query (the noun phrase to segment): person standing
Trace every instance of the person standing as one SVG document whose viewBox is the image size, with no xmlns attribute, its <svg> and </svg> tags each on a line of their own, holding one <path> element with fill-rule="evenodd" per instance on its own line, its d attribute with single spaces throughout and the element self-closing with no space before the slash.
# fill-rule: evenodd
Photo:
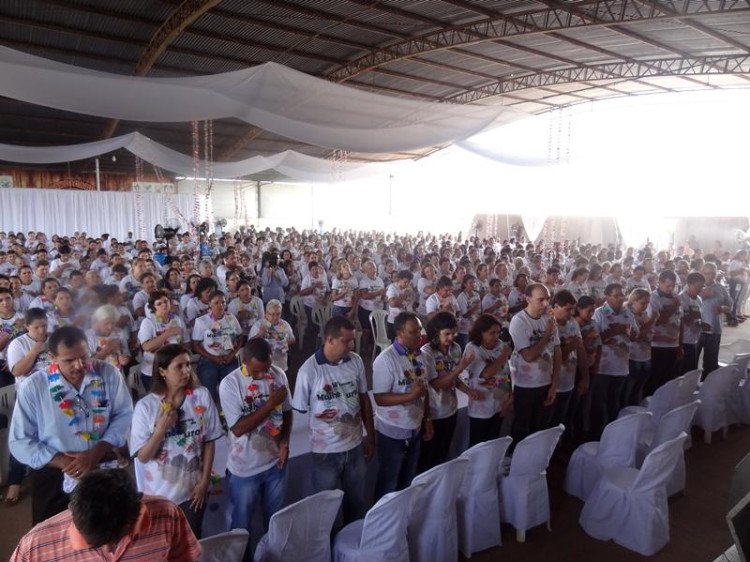
<svg viewBox="0 0 750 562">
<path fill-rule="evenodd" d="M 703 378 L 718 368 L 718 361 L 722 332 L 722 315 L 730 312 L 732 305 L 732 300 L 726 290 L 721 284 L 716 282 L 717 266 L 712 262 L 706 262 L 701 271 L 705 279 L 705 285 L 700 295 L 703 301 L 702 318 L 703 325 L 696 351 L 696 356 L 700 357 L 703 352 L 702 373 Z"/>
<path fill-rule="evenodd" d="M 682 343 L 683 357 L 679 368 L 680 374 L 698 369 L 698 342 L 703 329 L 710 329 L 710 325 L 704 323 L 702 319 L 704 305 L 700 295 L 705 285 L 705 278 L 701 273 L 693 272 L 687 275 L 685 286 L 678 296 L 682 307 L 683 321 L 682 330 L 683 336 Z"/>
<path fill-rule="evenodd" d="M 300 367 L 297 375 L 292 406 L 298 411 L 309 414 L 309 434 L 313 461 L 312 476 L 313 489 L 316 493 L 325 490 L 340 489 L 344 490 L 343 515 L 345 524 L 363 518 L 367 509 L 365 493 L 366 465 L 373 457 L 375 445 L 375 431 L 373 423 L 372 408 L 367 390 L 364 365 L 360 357 L 353 353 L 355 338 L 355 326 L 346 317 L 338 316 L 330 319 L 325 325 L 323 346 Z M 363 427 L 368 434 L 363 435 Z"/>
<path fill-rule="evenodd" d="M 674 293 L 676 278 L 675 273 L 669 270 L 663 270 L 658 277 L 658 288 L 652 293 L 650 304 L 652 311 L 657 317 L 654 327 L 654 333 L 652 341 L 652 373 L 643 392 L 647 396 L 651 395 L 660 387 L 677 376 L 678 363 L 683 356 L 682 343 L 682 306 L 680 300 Z"/>
</svg>

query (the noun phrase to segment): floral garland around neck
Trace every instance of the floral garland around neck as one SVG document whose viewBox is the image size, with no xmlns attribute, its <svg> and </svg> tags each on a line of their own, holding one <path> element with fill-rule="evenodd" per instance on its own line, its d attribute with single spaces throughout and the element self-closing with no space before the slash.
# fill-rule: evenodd
<svg viewBox="0 0 750 562">
<path fill-rule="evenodd" d="M 244 377 L 251 379 L 246 388 L 246 394 L 244 398 L 244 402 L 249 405 L 254 406 L 256 410 L 264 406 L 267 401 L 262 395 L 260 386 L 253 382 L 257 379 L 252 378 L 245 365 L 241 365 L 241 372 Z M 273 438 L 278 438 L 281 434 L 281 429 L 283 421 L 283 416 L 282 405 L 277 405 L 260 428 Z M 262 374 L 259 380 L 270 380 L 270 391 L 272 392 L 277 388 L 274 377 L 271 373 L 266 372 Z"/>
<path fill-rule="evenodd" d="M 187 454 L 194 451 L 202 439 L 202 431 L 197 435 L 187 434 L 187 428 L 184 421 L 180 421 L 166 434 L 165 439 L 176 437 L 175 442 L 178 446 L 184 448 Z M 184 397 L 189 401 L 193 411 L 199 416 L 198 425 L 202 429 L 204 425 L 204 419 L 203 415 L 206 411 L 206 407 L 197 403 L 197 396 L 193 389 L 188 387 L 183 390 Z M 175 408 L 170 401 L 163 399 L 160 406 L 160 411 L 164 413 L 168 412 Z"/>
<path fill-rule="evenodd" d="M 106 421 L 107 402 L 104 382 L 101 376 L 95 371 L 92 363 L 87 364 L 87 374 L 91 377 L 89 382 L 90 392 L 90 403 L 86 404 L 86 398 L 77 393 L 73 394 L 62 383 L 62 375 L 57 364 L 53 363 L 48 366 L 48 385 L 53 400 L 64 415 L 69 418 L 68 425 L 76 436 L 85 442 L 97 442 L 102 436 Z M 92 416 L 92 431 L 86 430 L 86 420 Z"/>
</svg>

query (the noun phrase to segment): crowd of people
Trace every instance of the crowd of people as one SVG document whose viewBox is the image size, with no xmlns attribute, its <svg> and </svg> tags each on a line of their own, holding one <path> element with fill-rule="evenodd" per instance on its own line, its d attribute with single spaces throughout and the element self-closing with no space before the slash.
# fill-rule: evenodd
<svg viewBox="0 0 750 562">
<path fill-rule="evenodd" d="M 292 411 L 308 412 L 313 490 L 342 489 L 344 522 L 362 518 L 370 504 L 364 487 L 366 463 L 378 455 L 376 498 L 409 485 L 415 475 L 447 460 L 456 428 L 459 392 L 467 395 L 470 445 L 511 433 L 514 444 L 537 430 L 564 423 L 567 443 L 596 438 L 624 405 L 636 404 L 671 379 L 698 367 L 701 356 L 704 378 L 717 368 L 722 329 L 742 323 L 749 268 L 747 251 L 705 253 L 688 245 L 677 251 L 646 246 L 636 249 L 568 241 L 536 245 L 525 241 L 379 233 L 249 230 L 221 236 L 187 233 L 155 242 L 74 233 L 70 236 L 0 232 L 0 378 L 17 386 L 17 401 L 10 424 L 11 467 L 5 504 L 16 504 L 28 467 L 32 475 L 32 517 L 35 524 L 63 511 L 80 479 L 99 468 L 123 467 L 138 459 L 141 492 L 177 503 L 195 536 L 200 538 L 217 439 L 227 434 L 229 445 L 227 472 L 232 508 L 232 528 L 249 528 L 254 512 L 261 508 L 265 524 L 285 503 Z M 376 355 L 370 315 L 383 309 L 390 346 Z M 312 312 L 331 305 L 331 316 L 318 340 Z M 295 298 L 307 319 L 302 334 L 291 329 Z M 125 383 L 135 365 L 139 365 L 139 385 Z M 133 407 L 133 386 L 146 393 Z M 297 338 L 310 356 L 298 358 Z M 353 353 L 361 333 L 361 353 Z"/>
</svg>

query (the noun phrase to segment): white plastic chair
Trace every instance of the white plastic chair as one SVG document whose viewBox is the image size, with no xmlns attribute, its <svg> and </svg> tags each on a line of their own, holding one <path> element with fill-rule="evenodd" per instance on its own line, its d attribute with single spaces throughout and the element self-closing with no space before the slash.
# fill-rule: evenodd
<svg viewBox="0 0 750 562">
<path fill-rule="evenodd" d="M 687 436 L 683 433 L 677 438 L 667 441 L 649 453 L 640 469 L 621 467 L 611 467 L 606 469 L 585 504 L 578 521 L 588 535 L 601 540 L 613 540 L 618 544 L 646 556 L 653 555 L 669 542 L 669 516 L 666 485 L 683 450 L 684 442 Z"/>
<path fill-rule="evenodd" d="M 512 437 L 504 437 L 477 444 L 464 452 L 459 457 L 470 460 L 460 487 L 457 503 L 459 551 L 469 559 L 473 553 L 495 546 L 501 545 L 500 513 L 498 493 L 498 476 L 502 460 L 512 441 Z"/>
<path fill-rule="evenodd" d="M 515 527 L 518 542 L 524 542 L 526 531 L 545 522 L 551 531 L 549 500 L 546 472 L 550 459 L 565 428 L 561 424 L 555 427 L 534 433 L 524 439 L 516 445 L 507 476 L 501 472 L 499 478 L 500 500 L 500 517 L 502 522 L 508 522 Z"/>
<path fill-rule="evenodd" d="M 642 428 L 651 416 L 650 412 L 639 412 L 623 416 L 611 422 L 605 427 L 600 441 L 595 441 L 584 443 L 575 450 L 568 464 L 564 488 L 567 493 L 585 501 L 597 483 L 603 470 L 611 466 L 636 467 L 636 454 Z"/>
<path fill-rule="evenodd" d="M 131 392 L 135 394 L 136 398 L 139 399 L 146 395 L 147 392 L 141 380 L 141 363 L 131 366 L 128 372 L 126 383 Z"/>
<path fill-rule="evenodd" d="M 696 413 L 694 423 L 704 430 L 704 442 L 710 445 L 713 432 L 722 430 L 725 438 L 731 421 L 730 402 L 730 393 L 737 392 L 739 384 L 740 374 L 733 364 L 720 368 L 709 374 L 700 386 L 699 392 L 700 404 Z"/>
<path fill-rule="evenodd" d="M 720 362 L 727 364 L 733 361 L 735 356 L 738 354 L 750 353 L 750 340 L 744 339 L 740 339 L 729 343 L 721 344 L 719 354 Z"/>
<path fill-rule="evenodd" d="M 290 312 L 295 317 L 295 321 L 297 334 L 296 333 L 298 348 L 301 352 L 302 349 L 305 330 L 307 320 L 302 297 L 296 295 L 290 299 Z"/>
<path fill-rule="evenodd" d="M 326 324 L 332 315 L 332 305 L 329 303 L 324 306 L 316 305 L 312 310 L 312 319 L 313 323 L 318 329 L 318 337 L 322 345 L 324 338 L 324 329 Z"/>
<path fill-rule="evenodd" d="M 391 343 L 388 338 L 386 326 L 387 312 L 377 309 L 371 312 L 369 320 L 374 337 L 374 344 L 373 361 L 379 352 L 385 350 Z"/>
<path fill-rule="evenodd" d="M 291 560 L 304 560 L 308 562 L 331 562 L 330 534 L 343 498 L 344 493 L 340 490 L 319 492 L 290 505 L 277 512 L 271 517 L 268 531 L 261 539 L 257 546 L 254 556 L 254 562 L 283 562 Z"/>
<path fill-rule="evenodd" d="M 691 403 L 679 406 L 663 416 L 655 434 L 651 436 L 650 440 L 640 445 L 637 455 L 636 466 L 640 467 L 648 453 L 664 443 L 677 437 L 683 433 L 687 436 L 690 431 L 692 421 L 700 404 L 700 400 L 695 400 Z M 673 473 L 667 483 L 668 497 L 685 490 L 686 477 L 684 454 L 679 457 Z M 687 445 L 687 438 L 685 444 Z"/>
<path fill-rule="evenodd" d="M 653 415 L 650 420 L 654 430 L 657 426 L 662 415 L 673 409 L 678 405 L 679 389 L 683 383 L 683 379 L 679 377 L 669 381 L 656 390 L 652 396 L 645 398 L 641 406 L 629 406 L 621 409 L 617 417 L 647 411 Z"/>
<path fill-rule="evenodd" d="M 468 459 L 460 457 L 435 467 L 415 477 L 411 483 L 424 485 L 423 492 L 419 494 L 412 512 L 408 528 L 408 539 L 411 562 L 454 562 L 458 557 L 457 505 L 457 498 L 464 475 L 470 463 Z"/>
<path fill-rule="evenodd" d="M 396 562 L 409 562 L 409 548 L 407 540 L 407 527 L 410 516 L 418 495 L 422 491 L 423 485 L 413 485 L 403 490 L 386 494 L 369 510 L 364 519 L 353 522 L 343 528 L 335 537 L 333 561 L 338 562 L 381 562 L 385 560 Z"/>
<path fill-rule="evenodd" d="M 248 531 L 244 529 L 233 529 L 233 530 L 199 540 L 202 550 L 202 552 L 199 558 L 199 562 L 219 562 L 238 561 L 242 560 L 249 537 Z"/>
<path fill-rule="evenodd" d="M 680 377 L 681 383 L 678 388 L 675 407 L 682 406 L 691 403 L 696 399 L 695 394 L 699 386 L 702 373 L 702 369 L 697 369 L 695 370 L 689 371 Z"/>
</svg>

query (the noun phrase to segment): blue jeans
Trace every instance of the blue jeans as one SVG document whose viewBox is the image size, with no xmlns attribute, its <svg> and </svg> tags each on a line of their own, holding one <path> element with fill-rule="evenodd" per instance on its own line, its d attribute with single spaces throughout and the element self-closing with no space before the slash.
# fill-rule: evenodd
<svg viewBox="0 0 750 562">
<path fill-rule="evenodd" d="M 736 321 L 738 314 L 742 311 L 738 309 L 740 304 L 739 299 L 744 287 L 744 283 L 742 280 L 729 277 L 728 283 L 729 295 L 732 301 L 732 309 L 730 315 Z"/>
<path fill-rule="evenodd" d="M 410 439 L 393 439 L 377 431 L 378 472 L 374 498 L 377 502 L 384 494 L 404 489 L 409 486 L 417 471 L 417 465 L 419 457 L 422 431 L 415 431 Z"/>
<path fill-rule="evenodd" d="M 332 316 L 335 316 L 348 317 L 352 309 L 351 307 L 347 307 L 333 306 L 332 312 Z"/>
<path fill-rule="evenodd" d="M 313 488 L 315 493 L 322 491 L 340 489 L 344 492 L 343 507 L 344 525 L 365 517 L 367 509 L 365 494 L 366 466 L 362 447 L 358 445 L 349 451 L 338 453 L 311 453 L 313 465 L 312 478 Z"/>
<path fill-rule="evenodd" d="M 232 505 L 231 529 L 239 528 L 246 529 L 251 532 L 252 517 L 257 507 L 259 501 L 262 502 L 264 531 L 268 530 L 269 522 L 272 515 L 282 508 L 285 499 L 287 487 L 287 470 L 274 465 L 270 469 L 250 477 L 240 477 L 229 473 L 229 488 Z M 245 560 L 252 559 L 251 545 L 252 541 L 248 540 L 248 544 L 245 554 Z"/>
<path fill-rule="evenodd" d="M 228 365 L 219 365 L 201 356 L 197 366 L 197 374 L 201 383 L 210 393 L 213 398 L 215 403 L 218 407 L 220 403 L 219 399 L 218 388 L 219 384 L 224 377 L 239 367 L 236 357 Z"/>
</svg>

